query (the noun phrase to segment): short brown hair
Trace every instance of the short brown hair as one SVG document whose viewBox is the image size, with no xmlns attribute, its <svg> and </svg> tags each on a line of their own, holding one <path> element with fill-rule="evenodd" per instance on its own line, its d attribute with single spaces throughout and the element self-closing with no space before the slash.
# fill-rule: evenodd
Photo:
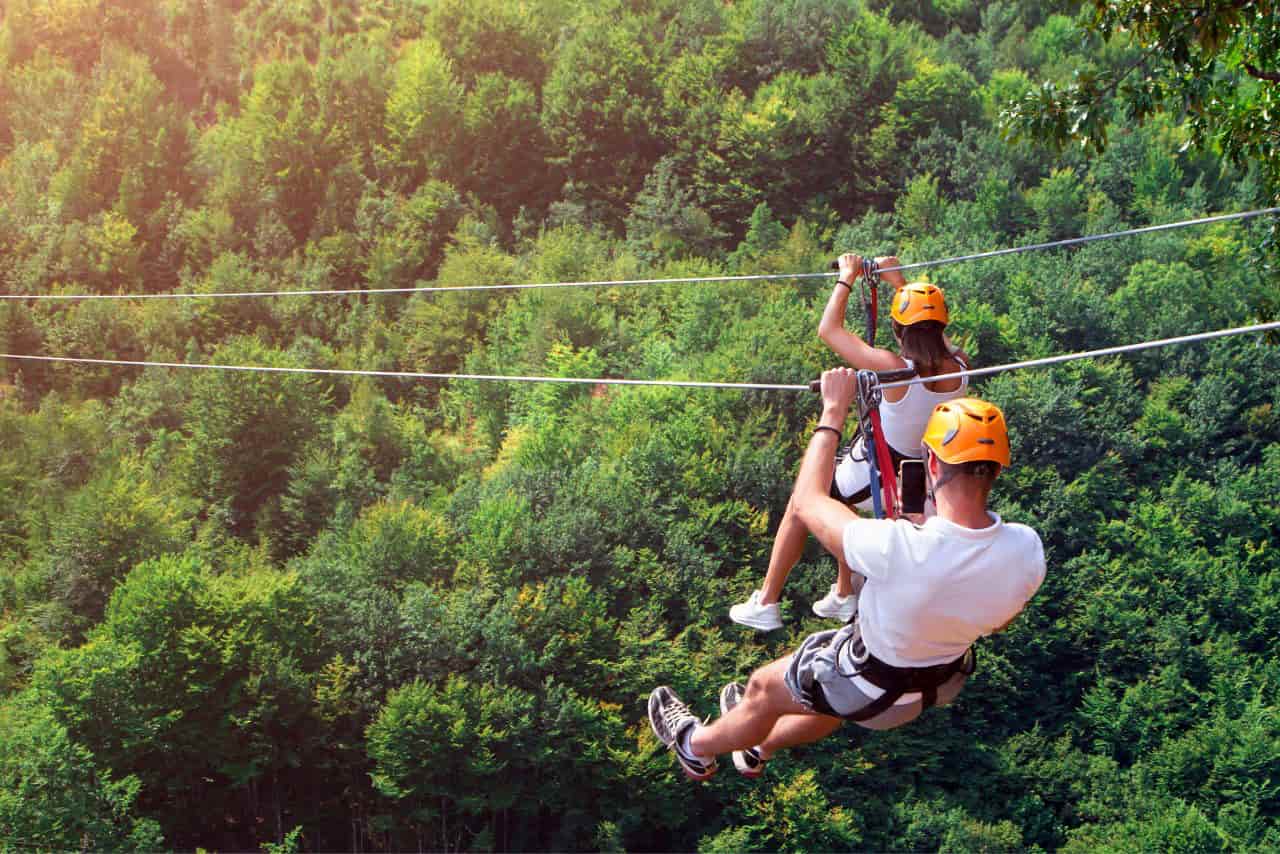
<svg viewBox="0 0 1280 854">
<path fill-rule="evenodd" d="M 940 472 L 939 483 L 944 483 L 958 476 L 972 477 L 984 481 L 985 488 L 991 488 L 1001 469 L 1000 463 L 985 460 L 962 463 L 947 463 L 938 458 L 938 463 Z"/>
</svg>

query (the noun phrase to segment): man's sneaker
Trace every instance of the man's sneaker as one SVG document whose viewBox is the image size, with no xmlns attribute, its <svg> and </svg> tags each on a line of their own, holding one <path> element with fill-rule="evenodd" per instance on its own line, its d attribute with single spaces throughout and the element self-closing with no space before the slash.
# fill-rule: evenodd
<svg viewBox="0 0 1280 854">
<path fill-rule="evenodd" d="M 743 775 L 749 777 L 758 777 L 763 774 L 765 760 L 761 758 L 757 749 L 754 747 L 732 752 L 733 763 L 736 769 Z M 740 683 L 734 682 L 724 686 L 720 693 L 720 704 L 721 716 L 725 715 L 740 702 L 746 690 Z"/>
<path fill-rule="evenodd" d="M 844 597 L 837 595 L 837 586 L 833 584 L 826 595 L 820 600 L 813 604 L 812 609 L 815 614 L 821 617 L 849 622 L 857 612 L 858 600 L 857 594 Z"/>
<path fill-rule="evenodd" d="M 649 698 L 649 721 L 656 736 L 665 746 L 673 750 L 682 769 L 689 778 L 696 781 L 705 780 L 714 774 L 718 766 L 714 757 L 708 761 L 687 754 L 681 746 L 681 740 L 685 731 L 698 724 L 698 720 L 668 686 L 661 686 L 654 689 Z"/>
<path fill-rule="evenodd" d="M 782 624 L 777 603 L 765 604 L 760 604 L 761 591 L 755 590 L 746 602 L 733 605 L 729 612 L 730 618 L 735 622 L 762 631 L 769 631 L 780 628 Z"/>
</svg>

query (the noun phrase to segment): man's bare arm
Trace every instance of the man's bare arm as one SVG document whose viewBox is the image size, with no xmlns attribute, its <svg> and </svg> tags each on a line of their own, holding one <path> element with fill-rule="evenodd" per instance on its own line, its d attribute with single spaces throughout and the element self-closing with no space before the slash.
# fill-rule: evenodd
<svg viewBox="0 0 1280 854">
<path fill-rule="evenodd" d="M 844 527 L 859 517 L 849 508 L 829 496 L 829 487 L 833 476 L 834 460 L 840 437 L 835 433 L 843 428 L 856 387 L 856 373 L 849 368 L 838 368 L 824 372 L 821 380 L 824 406 L 818 429 L 811 439 L 802 462 L 795 489 L 794 500 L 801 520 L 812 534 L 833 554 L 842 554 Z"/>
</svg>

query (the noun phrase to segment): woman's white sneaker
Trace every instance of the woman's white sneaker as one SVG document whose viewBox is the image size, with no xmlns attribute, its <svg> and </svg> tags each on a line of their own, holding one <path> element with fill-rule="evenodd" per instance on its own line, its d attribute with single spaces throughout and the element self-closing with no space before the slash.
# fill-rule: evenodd
<svg viewBox="0 0 1280 854">
<path fill-rule="evenodd" d="M 825 597 L 813 604 L 812 609 L 815 614 L 821 617 L 848 622 L 857 613 L 858 598 L 856 594 L 843 597 L 837 594 L 837 585 L 833 584 Z"/>
<path fill-rule="evenodd" d="M 755 590 L 746 602 L 737 604 L 731 607 L 729 614 L 732 621 L 753 628 L 759 631 L 769 631 L 780 628 L 782 624 L 778 604 L 760 604 L 761 591 Z"/>
</svg>

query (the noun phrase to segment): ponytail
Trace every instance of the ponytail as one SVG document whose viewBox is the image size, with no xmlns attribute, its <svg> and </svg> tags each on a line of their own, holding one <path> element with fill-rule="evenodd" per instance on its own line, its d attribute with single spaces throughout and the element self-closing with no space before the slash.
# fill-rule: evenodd
<svg viewBox="0 0 1280 854">
<path fill-rule="evenodd" d="M 900 344 L 901 356 L 914 362 L 919 372 L 925 376 L 940 373 L 944 362 L 952 355 L 946 343 L 944 335 L 945 325 L 938 321 L 928 320 L 905 326 L 896 321 L 892 321 L 893 331 Z"/>
</svg>

